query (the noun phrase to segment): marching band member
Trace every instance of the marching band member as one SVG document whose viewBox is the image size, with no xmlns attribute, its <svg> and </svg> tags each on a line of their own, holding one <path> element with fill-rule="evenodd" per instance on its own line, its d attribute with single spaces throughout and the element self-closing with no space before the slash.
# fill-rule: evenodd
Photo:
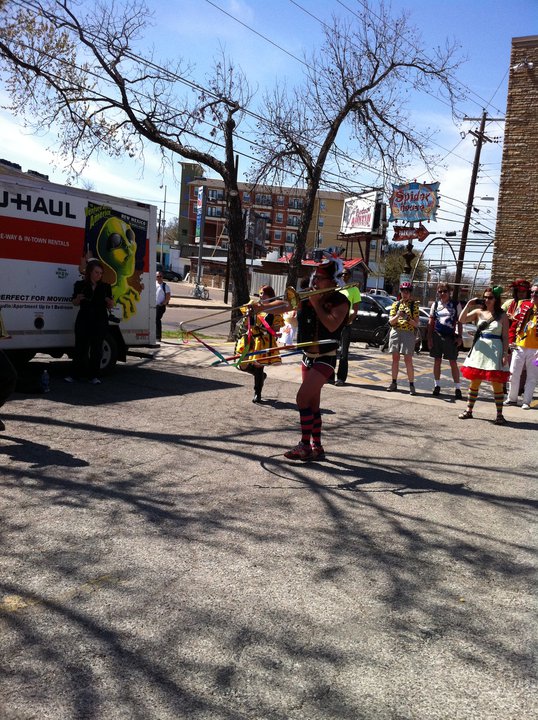
<svg viewBox="0 0 538 720">
<path fill-rule="evenodd" d="M 264 285 L 259 290 L 260 302 L 244 306 L 247 316 L 242 324 L 242 331 L 235 347 L 236 355 L 249 354 L 248 359 L 239 365 L 240 370 L 250 373 L 254 376 L 254 392 L 253 403 L 260 403 L 264 383 L 267 376 L 264 370 L 265 366 L 282 362 L 277 352 L 265 353 L 259 356 L 250 354 L 277 347 L 277 335 L 284 322 L 281 314 L 274 312 L 266 312 L 267 302 L 275 297 L 275 291 L 270 285 Z M 282 310 L 284 306 L 283 301 L 276 301 Z"/>
<path fill-rule="evenodd" d="M 297 342 L 312 342 L 303 352 L 302 367 L 302 383 L 296 397 L 300 417 L 301 431 L 301 440 L 295 447 L 283 454 L 290 460 L 324 460 L 325 454 L 321 442 L 321 422 L 320 399 L 322 386 L 333 376 L 336 363 L 336 353 L 342 329 L 347 322 L 350 304 L 345 295 L 337 290 L 339 284 L 338 279 L 341 269 L 340 264 L 333 259 L 317 266 L 311 280 L 313 290 L 326 290 L 327 292 L 302 299 L 297 312 L 298 331 Z M 282 306 L 282 301 L 274 300 L 271 304 Z M 319 341 L 326 341 L 321 345 L 315 345 Z"/>
</svg>

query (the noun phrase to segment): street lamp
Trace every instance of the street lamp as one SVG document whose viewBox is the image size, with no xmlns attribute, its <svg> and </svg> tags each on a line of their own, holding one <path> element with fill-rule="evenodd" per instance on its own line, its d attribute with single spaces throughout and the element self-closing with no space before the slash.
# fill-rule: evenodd
<svg viewBox="0 0 538 720">
<path fill-rule="evenodd" d="M 164 188 L 164 198 L 162 220 L 159 230 L 160 242 L 160 261 L 164 270 L 163 251 L 163 243 L 166 226 L 166 212 L 167 190 L 167 185 L 165 185 Z M 161 185 L 160 190 L 164 187 Z"/>
</svg>

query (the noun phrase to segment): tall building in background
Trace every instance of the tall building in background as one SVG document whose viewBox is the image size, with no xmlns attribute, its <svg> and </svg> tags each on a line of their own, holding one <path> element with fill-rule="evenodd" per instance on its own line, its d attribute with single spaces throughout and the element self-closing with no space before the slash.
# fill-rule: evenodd
<svg viewBox="0 0 538 720">
<path fill-rule="evenodd" d="M 277 250 L 281 254 L 293 252 L 305 196 L 305 192 L 297 188 L 285 188 L 273 186 L 253 186 L 240 182 L 238 186 L 241 196 L 243 209 L 256 217 L 265 219 L 266 223 L 265 251 L 269 252 Z M 206 186 L 207 200 L 204 237 L 205 244 L 227 247 L 228 238 L 226 224 L 224 185 L 222 180 L 207 178 L 201 181 L 192 180 L 189 184 L 189 238 L 194 238 L 194 230 L 196 222 L 196 207 L 197 187 L 201 185 Z M 307 251 L 332 246 L 338 243 L 345 193 L 320 190 L 317 195 L 314 211 L 307 238 Z"/>
<path fill-rule="evenodd" d="M 512 39 L 505 129 L 497 220 L 493 257 L 492 277 L 494 282 L 503 286 L 507 290 L 514 278 L 523 277 L 532 280 L 538 278 L 538 232 L 535 214 L 538 200 L 538 35 Z"/>
<path fill-rule="evenodd" d="M 178 229 L 179 239 L 182 244 L 193 244 L 195 235 L 189 234 L 190 226 L 190 184 L 195 181 L 195 178 L 203 178 L 204 172 L 202 166 L 196 163 L 182 162 L 180 163 L 182 170 L 179 202 Z"/>
</svg>

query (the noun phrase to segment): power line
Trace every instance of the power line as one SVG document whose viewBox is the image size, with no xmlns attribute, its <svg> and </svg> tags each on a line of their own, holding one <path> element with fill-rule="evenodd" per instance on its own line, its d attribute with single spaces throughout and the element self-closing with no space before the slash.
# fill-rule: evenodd
<svg viewBox="0 0 538 720">
<path fill-rule="evenodd" d="M 304 61 L 294 55 L 284 48 L 260 33 L 254 28 L 227 11 L 217 5 L 211 0 L 205 0 L 211 5 L 221 12 L 229 17 L 253 33 L 261 37 L 271 44 L 297 60 L 311 70 L 316 71 Z M 329 26 L 321 19 L 302 6 L 295 0 L 290 0 L 291 3 L 314 19 L 324 27 L 329 30 Z M 435 145 L 448 154 L 440 162 L 451 154 L 467 163 L 471 164 L 470 161 L 463 157 L 455 154 L 435 141 L 431 140 L 432 144 Z M 428 91 L 424 90 L 426 94 L 451 108 L 450 104 Z M 402 128 L 411 131 L 411 128 L 402 125 Z M 340 2 L 340 4 L 351 12 L 352 11 Z M 418 48 L 414 48 L 419 52 Z M 429 62 L 428 58 L 425 59 Z"/>
</svg>

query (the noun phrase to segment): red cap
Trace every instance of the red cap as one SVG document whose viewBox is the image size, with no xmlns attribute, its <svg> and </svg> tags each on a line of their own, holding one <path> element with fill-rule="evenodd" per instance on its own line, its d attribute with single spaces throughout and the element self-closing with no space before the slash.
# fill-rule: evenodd
<svg viewBox="0 0 538 720">
<path fill-rule="evenodd" d="M 512 288 L 516 288 L 524 290 L 526 290 L 530 289 L 530 282 L 522 278 L 518 278 L 513 282 L 511 286 Z"/>
</svg>

